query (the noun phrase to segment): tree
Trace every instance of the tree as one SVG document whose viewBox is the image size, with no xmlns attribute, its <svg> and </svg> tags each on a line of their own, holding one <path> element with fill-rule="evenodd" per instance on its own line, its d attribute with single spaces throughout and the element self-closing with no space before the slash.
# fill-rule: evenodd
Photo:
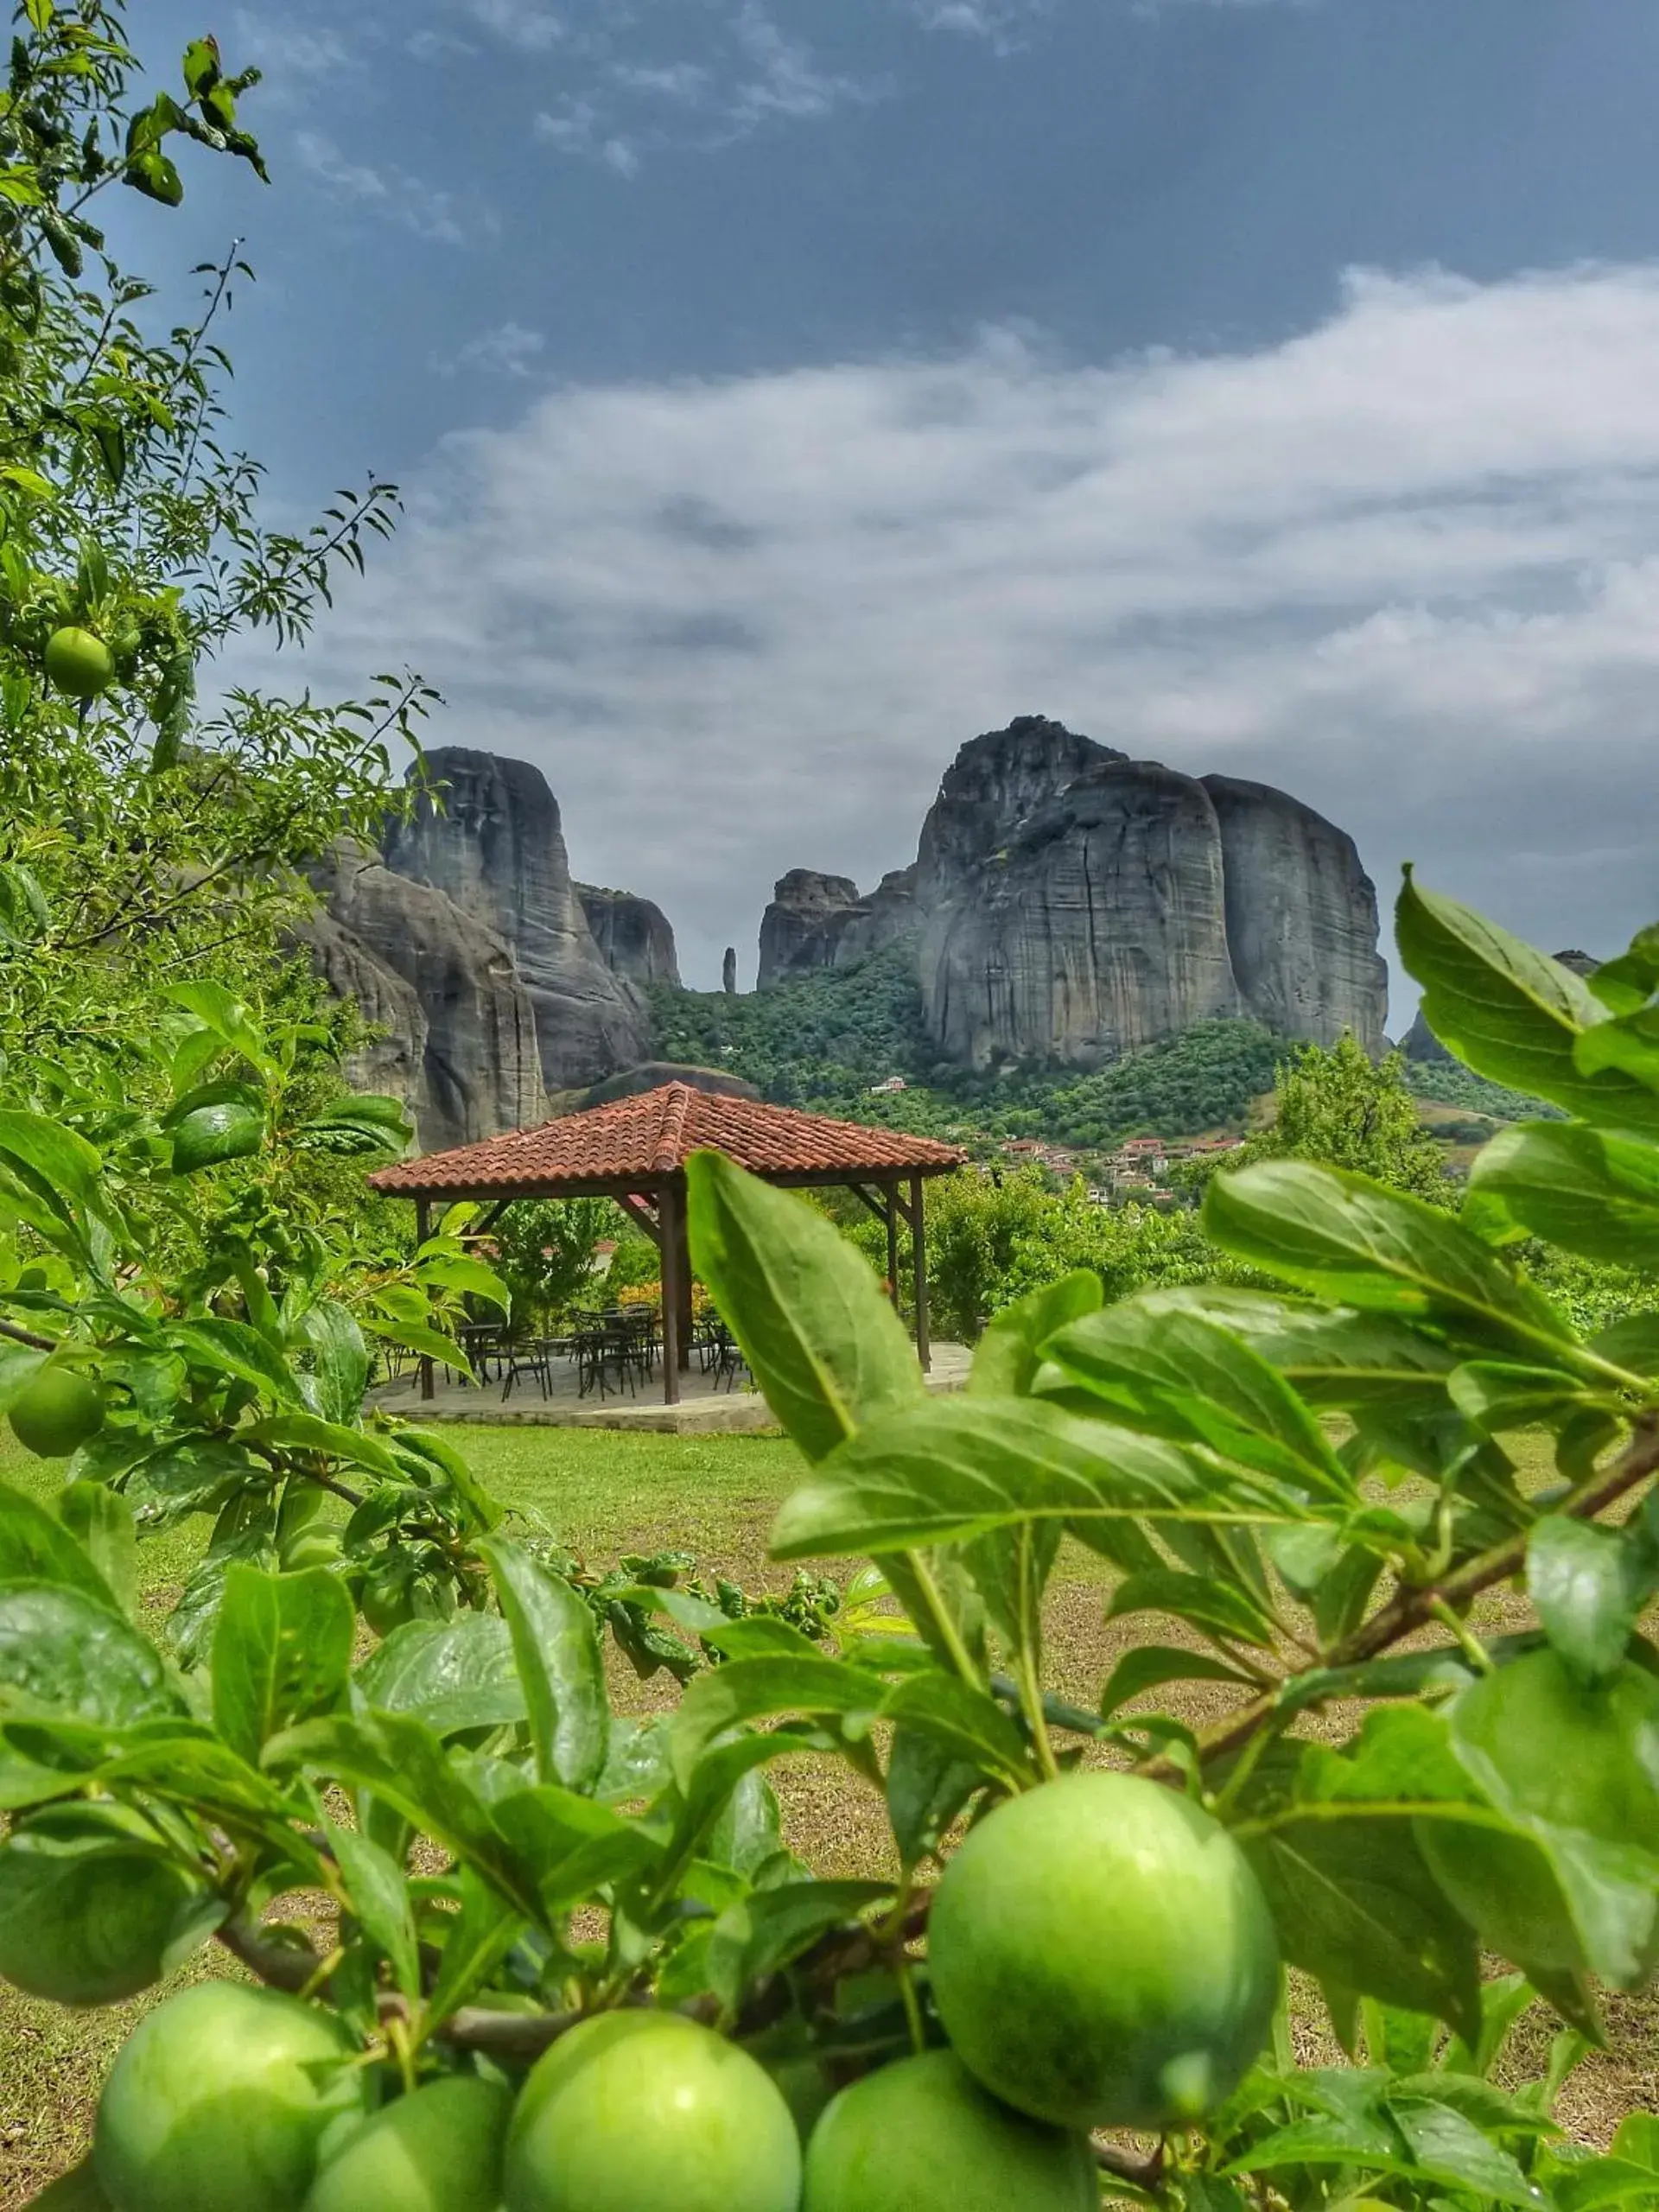
<svg viewBox="0 0 1659 2212">
<path fill-rule="evenodd" d="M 407 803 L 391 779 L 391 744 L 409 738 L 431 695 L 413 675 L 387 680 L 368 702 L 333 705 L 233 689 L 209 709 L 197 707 L 198 687 L 228 641 L 250 630 L 289 643 L 305 636 L 339 569 L 361 566 L 365 545 L 391 526 L 396 487 L 378 481 L 340 498 L 302 537 L 269 531 L 257 518 L 259 466 L 228 444 L 219 386 L 229 367 L 219 330 L 249 270 L 234 247 L 208 269 L 201 313 L 163 338 L 151 330 L 151 288 L 117 267 L 92 218 L 117 186 L 170 207 L 185 189 L 173 155 L 181 145 L 264 167 L 238 110 L 257 73 L 229 73 L 211 38 L 187 48 L 176 86 L 136 107 L 121 0 L 30 0 L 18 12 L 0 137 L 0 1050 L 54 1065 L 118 1063 L 146 1031 L 160 986 L 200 976 L 234 982 L 244 997 L 299 991 L 283 948 L 285 927 L 307 902 L 303 868 L 340 836 L 372 839 L 389 806 Z"/>
<path fill-rule="evenodd" d="M 932 1396 L 866 1262 L 818 1211 L 707 1154 L 690 1167 L 692 1255 L 805 1463 L 772 1535 L 779 1560 L 870 1559 L 810 1638 L 779 1613 L 739 1618 L 660 1577 L 583 1587 L 412 1431 L 351 1419 L 361 1371 L 334 1322 L 308 1342 L 262 1300 L 258 1241 L 238 1322 L 105 1292 L 107 1163 L 42 1116 L 0 1116 L 0 1200 L 58 1287 L 19 1281 L 3 1303 L 55 1340 L 23 1381 L 67 1366 L 97 1395 L 56 1515 L 0 1485 L 0 1790 L 14 1822 L 0 1867 L 0 1967 L 27 1988 L 141 1980 L 205 1940 L 226 1945 L 268 1990 L 190 1988 L 150 2013 L 111 2073 L 93 2163 L 115 2212 L 217 2205 L 254 2154 L 268 2212 L 297 2212 L 319 2165 L 327 2203 L 466 2126 L 468 2172 L 501 2173 L 508 2212 L 592 2197 L 799 2212 L 803 2125 L 807 2212 L 878 2204 L 951 2212 L 992 2173 L 1046 2207 L 1122 2198 L 1178 2212 L 1643 2205 L 1659 2190 L 1653 2129 L 1632 2114 L 1607 2158 L 1579 2154 L 1552 2126 L 1550 2099 L 1598 2028 L 1599 1990 L 1640 1987 L 1659 1960 L 1659 1688 L 1639 1619 L 1659 1586 L 1659 1344 L 1648 1319 L 1585 1338 L 1508 1263 L 1517 1232 L 1606 1260 L 1659 1236 L 1659 939 L 1586 984 L 1458 906 L 1408 884 L 1397 932 L 1440 1034 L 1494 1081 L 1527 1079 L 1573 1118 L 1517 1126 L 1481 1155 L 1467 1220 L 1348 1169 L 1268 1158 L 1211 1183 L 1204 1221 L 1217 1245 L 1283 1289 L 1179 1285 L 1107 1303 L 1093 1271 L 1028 1292 L 985 1330 L 967 1394 Z M 282 1498 L 367 1480 L 352 1521 L 440 1512 L 446 1471 L 460 1516 L 423 1540 L 472 1586 L 458 1611 L 406 1618 L 358 1658 L 349 1560 L 276 1573 L 255 1552 L 225 1562 L 211 1628 L 172 1673 L 122 1598 L 131 1465 L 161 1466 L 181 1421 L 212 1426 L 222 1451 L 279 1455 Z M 785 1849 L 765 1768 L 795 1754 L 842 1761 L 886 1803 L 896 1872 L 873 1884 L 818 1880 Z M 1115 1618 L 1179 1619 L 1187 1640 L 1134 1644 L 1087 1705 L 1045 1687 L 1041 1595 L 1064 1534 L 1108 1563 Z M 714 1651 L 671 1712 L 626 1719 L 610 1712 L 595 1624 L 614 1607 Z M 1294 2064 L 1279 1962 L 1311 1976 L 1358 2069 Z M 1539 1999 L 1563 2021 L 1548 2076 L 1516 2091 L 1491 2079 L 1510 2028 Z M 1504 1440 L 1541 1424 L 1554 1437 L 1560 1487 L 1529 1496 Z M 109 1916 L 111 1862 L 159 1869 L 143 1925 Z M 1475 1602 L 1520 1576 L 1536 1624 L 1493 1637 Z M 327 1955 L 300 1936 L 281 1901 L 308 1891 L 335 1903 Z M 1196 1678 L 1220 1706 L 1201 1727 L 1145 1701 Z M 1301 1715 L 1357 1710 L 1335 1742 L 1298 1735 Z M 111 1425 L 149 1456 L 99 1459 Z"/>
<path fill-rule="evenodd" d="M 505 1209 L 493 1231 L 499 1271 L 512 1294 L 515 1313 L 542 1321 L 565 1310 L 591 1282 L 598 1246 L 617 1221 L 617 1209 L 603 1199 L 581 1198 L 571 1200 L 522 1200 Z"/>
<path fill-rule="evenodd" d="M 1451 1206 L 1457 1199 L 1434 1138 L 1420 1122 L 1402 1054 L 1393 1052 L 1374 1063 L 1349 1033 L 1344 1033 L 1334 1047 L 1303 1045 L 1281 1063 L 1274 1082 L 1274 1116 L 1272 1124 L 1222 1164 L 1225 1169 L 1267 1159 L 1300 1159 L 1355 1171 L 1437 1205 Z"/>
</svg>

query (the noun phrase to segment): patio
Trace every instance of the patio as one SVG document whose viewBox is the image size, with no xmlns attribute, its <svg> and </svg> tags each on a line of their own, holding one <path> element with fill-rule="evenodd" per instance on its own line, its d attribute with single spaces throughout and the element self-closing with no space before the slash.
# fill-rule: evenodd
<svg viewBox="0 0 1659 2212">
<path fill-rule="evenodd" d="M 576 1361 L 568 1354 L 554 1354 L 547 1362 L 550 1389 L 544 1395 L 537 1381 L 520 1376 L 506 1398 L 499 1373 L 471 1385 L 452 1370 L 438 1369 L 430 1399 L 421 1397 L 419 1374 L 412 1369 L 376 1389 L 372 1396 L 388 1409 L 425 1421 L 489 1426 L 605 1428 L 687 1434 L 754 1433 L 777 1427 L 775 1418 L 744 1370 L 734 1383 L 696 1359 L 681 1375 L 677 1402 L 664 1405 L 652 1387 L 581 1394 Z M 968 1348 L 948 1342 L 935 1344 L 926 1385 L 933 1391 L 950 1392 L 963 1388 L 971 1357 Z"/>
</svg>

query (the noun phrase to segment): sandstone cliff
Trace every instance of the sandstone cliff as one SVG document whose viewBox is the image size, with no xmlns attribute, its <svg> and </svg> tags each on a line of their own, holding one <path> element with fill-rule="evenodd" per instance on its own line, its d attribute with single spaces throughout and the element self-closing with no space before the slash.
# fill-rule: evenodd
<svg viewBox="0 0 1659 2212">
<path fill-rule="evenodd" d="M 349 845 L 338 848 L 315 879 L 326 905 L 298 932 L 332 989 L 356 1001 L 366 1023 L 386 1033 L 356 1057 L 352 1073 L 365 1086 L 404 1097 L 414 1112 L 423 1149 L 441 1148 L 540 1120 L 546 1110 L 534 1013 L 505 942 L 460 909 L 444 893 L 392 872 L 373 853 Z"/>
<path fill-rule="evenodd" d="M 1346 1030 L 1374 1057 L 1382 1050 L 1387 993 L 1387 966 L 1377 952 L 1377 898 L 1351 838 L 1302 803 L 1268 785 L 1212 774 L 1202 779 L 1215 808 L 1221 831 L 1228 943 L 1233 969 L 1246 1010 L 1278 1033 L 1330 1046 Z"/>
<path fill-rule="evenodd" d="M 963 747 L 922 830 L 916 889 L 919 970 L 925 1014 L 931 1033 L 948 1058 L 982 1069 L 999 1061 L 1056 1060 L 1088 1068 L 1211 1018 L 1239 1013 L 1243 1004 L 1228 953 L 1221 830 L 1214 806 L 1201 783 L 1151 763 L 1136 763 L 1041 717 L 1028 717 Z"/>
<path fill-rule="evenodd" d="M 540 771 L 530 764 L 453 746 L 432 749 L 426 757 L 430 779 L 444 786 L 442 811 L 423 798 L 409 823 L 397 825 L 386 840 L 386 864 L 397 873 L 442 892 L 464 912 L 505 941 L 533 1013 L 544 1086 L 550 1090 L 591 1083 L 645 1057 L 651 1031 L 639 994 L 607 966 L 594 938 L 571 877 L 556 801 Z"/>
<path fill-rule="evenodd" d="M 678 988 L 680 982 L 673 931 L 665 915 L 652 901 L 630 893 L 577 883 L 575 888 L 596 946 L 611 971 L 639 988 L 664 984 Z"/>
<path fill-rule="evenodd" d="M 917 862 L 864 898 L 849 880 L 798 869 L 781 879 L 762 927 L 762 983 L 857 959 L 899 936 L 914 935 L 926 1024 L 944 1056 L 967 1066 L 1052 1060 L 1089 1068 L 1207 1019 L 1247 1014 L 1281 1033 L 1328 1044 L 1350 1029 L 1370 1052 L 1382 1049 L 1388 973 L 1377 950 L 1377 900 L 1351 838 L 1303 804 L 1270 787 L 1218 775 L 1198 779 L 1100 744 L 1044 716 L 1030 715 L 970 741 L 959 751 L 923 828 Z"/>
<path fill-rule="evenodd" d="M 887 873 L 874 893 L 861 895 L 851 878 L 795 868 L 779 880 L 760 926 L 758 987 L 763 988 L 822 968 L 849 966 L 908 932 L 914 924 L 915 866 Z"/>
</svg>

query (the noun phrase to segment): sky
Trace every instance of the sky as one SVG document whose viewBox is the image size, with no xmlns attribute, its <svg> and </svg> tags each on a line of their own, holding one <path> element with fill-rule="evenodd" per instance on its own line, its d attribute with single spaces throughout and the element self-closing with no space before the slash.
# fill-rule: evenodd
<svg viewBox="0 0 1659 2212">
<path fill-rule="evenodd" d="M 1282 785 L 1352 833 L 1387 908 L 1402 862 L 1538 943 L 1611 953 L 1659 903 L 1659 12 L 1638 0 L 232 0 L 214 24 L 228 63 L 267 72 L 246 105 L 274 181 L 194 159 L 178 214 L 121 211 L 126 257 L 168 280 L 239 234 L 259 281 L 239 293 L 229 330 L 237 439 L 266 462 L 270 517 L 287 524 L 372 470 L 401 483 L 406 518 L 303 655 L 233 659 L 227 675 L 351 695 L 378 671 L 416 665 L 447 700 L 428 737 L 533 760 L 558 794 L 575 873 L 655 898 L 676 925 L 687 982 L 712 988 L 728 943 L 747 981 L 772 880 L 797 865 L 874 880 L 908 860 L 942 772 L 967 738 L 1039 711 L 1138 756 Z M 200 32 L 201 0 L 137 0 L 131 24 L 148 58 Z M 1395 1026 L 1414 997 L 1396 969 Z"/>
</svg>

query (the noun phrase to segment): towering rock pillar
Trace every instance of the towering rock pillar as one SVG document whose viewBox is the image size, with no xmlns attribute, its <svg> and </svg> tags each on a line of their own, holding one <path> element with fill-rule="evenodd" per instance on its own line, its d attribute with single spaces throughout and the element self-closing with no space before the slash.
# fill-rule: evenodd
<svg viewBox="0 0 1659 2212">
<path fill-rule="evenodd" d="M 607 966 L 594 939 L 570 874 L 557 804 L 541 772 L 530 764 L 461 747 L 438 747 L 426 756 L 431 780 L 445 786 L 442 812 L 422 798 L 411 820 L 387 836 L 386 862 L 398 873 L 444 892 L 454 905 L 505 940 L 534 1013 L 542 1070 L 550 1090 L 586 1084 L 643 1058 L 648 1047 L 649 1025 L 639 995 Z"/>
<path fill-rule="evenodd" d="M 924 825 L 914 885 L 920 980 L 927 1026 L 947 1057 L 972 1067 L 1051 1059 L 1090 1068 L 1205 1020 L 1239 1013 L 1241 1001 L 1228 955 L 1220 826 L 1208 793 L 1197 780 L 1152 763 L 1136 762 L 1041 716 L 1027 716 L 963 747 Z"/>
<path fill-rule="evenodd" d="M 1302 803 L 1270 786 L 1212 774 L 1203 779 L 1219 822 L 1224 874 L 1227 938 L 1244 1008 L 1277 1033 L 1330 1046 L 1346 1030 L 1373 1056 L 1382 1049 L 1388 988 L 1387 965 L 1379 955 L 1377 898 L 1351 837 Z"/>
</svg>

